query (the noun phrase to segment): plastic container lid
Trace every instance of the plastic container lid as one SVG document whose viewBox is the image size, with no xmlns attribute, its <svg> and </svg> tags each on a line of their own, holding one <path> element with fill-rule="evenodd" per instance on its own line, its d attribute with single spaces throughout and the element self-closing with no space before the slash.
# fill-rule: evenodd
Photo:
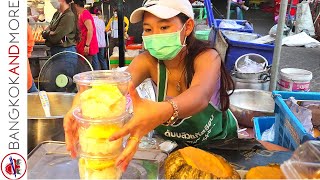
<svg viewBox="0 0 320 180">
<path fill-rule="evenodd" d="M 283 163 L 280 167 L 286 178 L 291 179 L 319 179 L 320 177 L 320 141 L 318 141 L 310 140 L 299 146 L 294 152 L 291 158 Z"/>
<path fill-rule="evenodd" d="M 130 116 L 130 114 L 129 113 L 125 111 L 122 115 L 110 118 L 106 118 L 96 119 L 84 118 L 82 115 L 81 110 L 79 107 L 75 109 L 74 108 L 73 115 L 77 121 L 81 122 L 79 123 L 97 124 L 116 124 L 121 123 L 127 120 Z"/>
<path fill-rule="evenodd" d="M 295 68 L 284 68 L 280 70 L 280 75 L 285 78 L 290 80 L 299 81 L 310 81 L 312 78 L 312 72 L 311 72 L 307 70 Z"/>
<path fill-rule="evenodd" d="M 120 71 L 112 70 L 98 70 L 94 71 L 90 71 L 77 74 L 74 76 L 73 77 L 74 82 L 78 84 L 79 85 L 84 85 L 88 86 L 104 84 L 120 84 L 127 83 L 131 80 L 131 76 L 129 72 Z"/>
</svg>

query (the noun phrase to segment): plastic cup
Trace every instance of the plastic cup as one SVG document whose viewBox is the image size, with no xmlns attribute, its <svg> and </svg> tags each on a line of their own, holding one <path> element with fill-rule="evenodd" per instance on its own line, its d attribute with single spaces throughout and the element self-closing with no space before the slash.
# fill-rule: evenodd
<svg viewBox="0 0 320 180">
<path fill-rule="evenodd" d="M 78 163 L 80 179 L 86 180 L 101 179 L 120 179 L 122 175 L 122 170 L 121 172 L 120 168 L 115 165 L 115 158 L 110 158 L 112 159 L 106 158 L 95 158 L 83 156 L 79 158 L 79 162 Z"/>
<path fill-rule="evenodd" d="M 127 94 L 128 90 L 128 84 L 131 79 L 131 76 L 129 72 L 120 71 L 112 70 L 96 70 L 94 71 L 89 71 L 77 74 L 73 76 L 73 81 L 77 84 L 78 90 L 85 90 L 91 88 L 95 85 L 102 85 L 104 84 L 117 85 L 119 89 L 124 95 Z"/>
<path fill-rule="evenodd" d="M 73 114 L 79 125 L 78 131 L 79 139 L 77 145 L 78 155 L 95 158 L 109 158 L 118 156 L 122 152 L 123 148 L 123 138 L 113 141 L 109 141 L 110 136 L 121 129 L 125 123 L 128 118 L 130 117 L 128 113 L 125 113 L 117 117 L 101 119 L 88 119 L 83 117 L 80 108 L 76 108 L 73 112 Z"/>
<path fill-rule="evenodd" d="M 92 71 L 80 73 L 74 76 L 73 79 L 77 86 L 78 92 L 80 92 L 80 102 L 79 102 L 82 114 L 85 118 L 96 119 L 118 117 L 126 111 L 126 97 L 125 97 L 128 92 L 128 85 L 131 78 L 130 74 L 127 72 L 123 72 L 111 70 L 102 70 L 98 71 Z"/>
<path fill-rule="evenodd" d="M 312 140 L 311 140 L 304 143 L 297 148 L 294 152 L 291 158 L 286 161 L 285 160 L 281 166 L 280 166 L 282 171 L 288 180 L 289 179 L 319 179 L 320 177 L 320 141 Z"/>
</svg>

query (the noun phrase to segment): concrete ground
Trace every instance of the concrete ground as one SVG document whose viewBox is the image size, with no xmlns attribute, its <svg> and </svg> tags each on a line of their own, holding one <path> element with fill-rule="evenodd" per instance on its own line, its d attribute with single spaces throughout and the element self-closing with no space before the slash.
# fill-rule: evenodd
<svg viewBox="0 0 320 180">
<path fill-rule="evenodd" d="M 282 46 L 280 62 L 280 68 L 278 69 L 291 67 L 292 68 L 299 68 L 308 70 L 313 73 L 313 78 L 311 82 L 311 91 L 315 91 L 320 92 L 320 48 L 291 47 Z M 273 14 L 264 12 L 261 10 L 250 9 L 244 13 L 244 18 L 253 24 L 254 32 L 263 35 L 267 35 L 270 29 L 274 24 L 273 18 Z M 219 11 L 221 13 L 226 16 L 226 6 L 225 1 L 218 0 L 218 1 L 213 2 L 215 6 Z M 217 13 L 215 16 L 217 17 Z"/>
</svg>

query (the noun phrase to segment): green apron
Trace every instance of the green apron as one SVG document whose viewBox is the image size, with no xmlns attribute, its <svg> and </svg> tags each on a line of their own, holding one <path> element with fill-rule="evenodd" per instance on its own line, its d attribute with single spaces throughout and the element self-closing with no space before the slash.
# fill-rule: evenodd
<svg viewBox="0 0 320 180">
<path fill-rule="evenodd" d="M 206 144 L 213 140 L 220 139 L 226 139 L 233 138 L 237 136 L 237 126 L 236 121 L 233 116 L 229 109 L 223 119 L 223 113 L 220 111 L 214 108 L 214 106 L 209 103 L 207 107 L 202 111 L 192 116 L 183 119 L 177 124 L 171 126 L 167 126 L 161 125 L 155 129 L 157 133 L 169 139 L 173 140 L 177 142 L 181 142 L 185 143 L 189 145 Z M 160 102 L 165 100 L 167 88 L 167 73 L 166 68 L 163 63 L 158 63 L 158 81 L 157 88 L 158 92 L 157 95 L 157 101 Z"/>
</svg>

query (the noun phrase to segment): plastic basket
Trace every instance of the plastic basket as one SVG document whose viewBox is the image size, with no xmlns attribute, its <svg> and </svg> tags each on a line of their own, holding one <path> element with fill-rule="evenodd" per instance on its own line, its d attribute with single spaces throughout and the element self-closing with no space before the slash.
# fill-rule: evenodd
<svg viewBox="0 0 320 180">
<path fill-rule="evenodd" d="M 273 95 L 275 102 L 275 136 L 274 143 L 280 145 L 289 149 L 294 150 L 302 143 L 306 140 L 308 140 L 313 137 L 306 132 L 303 126 L 293 113 L 291 111 L 285 102 L 289 97 L 293 97 L 297 100 L 320 101 L 320 93 L 316 92 L 295 92 L 277 91 L 273 91 Z"/>
<path fill-rule="evenodd" d="M 262 138 L 262 133 L 266 130 L 270 128 L 271 128 L 271 127 L 275 122 L 275 117 L 273 116 L 267 116 L 263 117 L 255 117 L 253 118 L 254 126 L 255 135 L 257 140 L 261 140 Z"/>
<path fill-rule="evenodd" d="M 208 40 L 209 39 L 209 35 L 211 30 L 198 30 L 200 31 L 196 31 L 195 34 L 196 38 L 200 40 Z"/>
<path fill-rule="evenodd" d="M 245 27 L 240 29 L 236 28 L 238 29 L 230 28 L 219 28 L 220 23 L 225 19 L 217 19 L 215 20 L 216 22 L 217 27 L 220 30 L 229 30 L 233 31 L 244 32 L 253 33 L 254 31 L 253 26 L 246 20 L 234 20 L 237 24 L 242 25 Z"/>
<path fill-rule="evenodd" d="M 269 65 L 273 64 L 272 63 L 273 54 L 274 50 L 274 45 L 272 44 L 264 44 L 250 43 L 249 41 L 256 39 L 260 37 L 260 35 L 258 34 L 243 32 L 225 31 L 221 31 L 222 34 L 228 44 L 227 55 L 226 53 L 225 61 L 225 65 L 228 71 L 231 71 L 234 67 L 234 65 L 237 59 L 241 56 L 245 54 L 253 53 L 258 54 L 262 56 L 267 59 Z"/>
</svg>

